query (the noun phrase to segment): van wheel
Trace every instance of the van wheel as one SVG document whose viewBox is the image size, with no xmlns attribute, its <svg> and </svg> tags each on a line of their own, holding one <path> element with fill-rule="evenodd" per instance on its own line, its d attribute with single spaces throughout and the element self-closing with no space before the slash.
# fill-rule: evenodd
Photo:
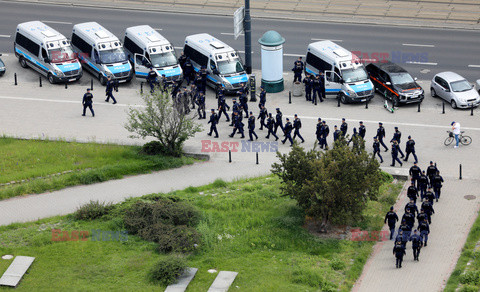
<svg viewBox="0 0 480 292">
<path fill-rule="evenodd" d="M 20 57 L 19 61 L 22 68 L 28 68 L 28 65 L 25 59 L 26 58 Z"/>
<path fill-rule="evenodd" d="M 106 78 L 101 74 L 99 76 L 99 80 L 102 86 L 105 86 L 107 82 Z"/>
<path fill-rule="evenodd" d="M 50 72 L 47 76 L 47 78 L 50 83 L 50 84 L 54 84 L 55 82 L 52 74 Z"/>
<path fill-rule="evenodd" d="M 348 103 L 347 102 L 347 100 L 345 94 L 342 94 L 340 98 L 341 102 L 344 104 Z"/>
<path fill-rule="evenodd" d="M 454 110 L 455 109 L 457 108 L 457 104 L 456 104 L 455 100 L 452 99 L 451 102 L 451 106 Z"/>
<path fill-rule="evenodd" d="M 433 97 L 437 97 L 436 91 L 432 88 L 430 89 L 431 91 L 431 96 Z"/>
</svg>

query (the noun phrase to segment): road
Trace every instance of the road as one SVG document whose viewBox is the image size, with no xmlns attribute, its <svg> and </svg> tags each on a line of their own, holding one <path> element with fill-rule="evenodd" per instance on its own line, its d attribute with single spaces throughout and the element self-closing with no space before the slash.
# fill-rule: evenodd
<svg viewBox="0 0 480 292">
<path fill-rule="evenodd" d="M 478 31 L 397 27 L 389 26 L 331 23 L 316 23 L 296 21 L 261 19 L 252 19 L 253 47 L 253 68 L 260 69 L 260 47 L 257 41 L 263 33 L 269 30 L 276 30 L 287 39 L 284 48 L 284 71 L 290 71 L 293 62 L 298 55 L 304 55 L 308 44 L 317 40 L 326 39 L 337 40 L 339 44 L 352 51 L 360 51 L 364 57 L 371 57 L 373 53 L 387 53 L 393 61 L 401 63 L 415 77 L 425 80 L 431 79 L 435 73 L 448 70 L 454 71 L 473 81 L 480 78 L 480 39 Z M 74 7 L 22 3 L 0 2 L 0 52 L 11 53 L 16 25 L 21 22 L 33 20 L 42 20 L 68 37 L 70 36 L 73 24 L 89 21 L 97 21 L 122 39 L 125 29 L 130 26 L 148 24 L 157 29 L 177 47 L 182 47 L 185 35 L 203 32 L 207 32 L 226 42 L 239 51 L 243 51 L 243 37 L 235 41 L 232 35 L 233 29 L 232 17 L 209 16 L 151 12 L 130 11 L 113 9 Z M 405 63 L 408 62 L 420 62 L 421 64 Z"/>
</svg>

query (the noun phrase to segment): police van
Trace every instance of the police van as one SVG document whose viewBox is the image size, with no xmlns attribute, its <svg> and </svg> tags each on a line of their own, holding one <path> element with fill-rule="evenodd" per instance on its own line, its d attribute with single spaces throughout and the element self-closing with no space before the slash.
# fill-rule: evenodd
<svg viewBox="0 0 480 292">
<path fill-rule="evenodd" d="M 324 73 L 324 83 L 326 96 L 334 96 L 340 99 L 342 103 L 355 102 L 363 102 L 372 99 L 375 93 L 373 85 L 364 66 L 354 54 L 329 40 L 325 40 L 309 44 L 307 50 L 305 69 L 307 73 L 318 75 L 320 73 Z"/>
<path fill-rule="evenodd" d="M 208 73 L 207 82 L 211 87 L 223 86 L 227 93 L 232 93 L 237 91 L 241 87 L 241 83 L 247 83 L 248 77 L 244 69 L 239 56 L 235 50 L 226 44 L 206 33 L 191 35 L 186 37 L 184 47 L 184 55 L 189 58 L 195 70 L 198 71 L 201 67 L 205 67 Z"/>
<path fill-rule="evenodd" d="M 54 29 L 39 21 L 31 21 L 22 23 L 17 26 L 14 44 L 14 48 L 15 56 L 19 59 L 20 65 L 24 68 L 30 67 L 47 77 L 50 83 L 65 82 L 75 81 L 81 78 L 83 72 L 80 64 L 67 38 Z"/>
<path fill-rule="evenodd" d="M 135 77 L 146 78 L 150 67 L 153 67 L 156 72 L 159 76 L 165 75 L 167 80 L 176 81 L 180 81 L 183 77 L 181 68 L 176 57 L 174 48 L 171 43 L 160 34 L 148 25 L 143 25 L 126 28 L 124 40 L 124 47 L 132 64 L 134 63 Z"/>
<path fill-rule="evenodd" d="M 71 41 L 74 49 L 78 54 L 84 68 L 89 71 L 100 80 L 101 84 L 105 85 L 108 77 L 119 82 L 128 82 L 133 78 L 132 67 L 123 48 L 122 44 L 117 37 L 96 22 L 88 22 L 74 25 L 72 35 Z"/>
</svg>

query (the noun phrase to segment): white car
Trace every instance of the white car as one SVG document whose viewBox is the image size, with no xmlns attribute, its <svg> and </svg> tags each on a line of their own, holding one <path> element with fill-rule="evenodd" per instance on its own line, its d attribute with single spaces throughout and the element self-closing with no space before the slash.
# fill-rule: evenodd
<svg viewBox="0 0 480 292">
<path fill-rule="evenodd" d="M 479 93 L 480 95 L 480 80 L 479 78 L 476 82 L 476 86 L 477 90 Z"/>
<path fill-rule="evenodd" d="M 435 75 L 431 82 L 431 93 L 432 97 L 439 97 L 451 104 L 452 108 L 466 108 L 475 107 L 480 104 L 480 95 L 475 89 L 466 79 L 454 72 L 443 72 Z"/>
</svg>

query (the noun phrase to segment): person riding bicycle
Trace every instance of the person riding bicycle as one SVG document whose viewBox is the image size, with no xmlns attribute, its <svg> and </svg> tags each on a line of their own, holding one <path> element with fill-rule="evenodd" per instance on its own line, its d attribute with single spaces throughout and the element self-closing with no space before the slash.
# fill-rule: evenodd
<svg viewBox="0 0 480 292">
<path fill-rule="evenodd" d="M 453 133 L 455 138 L 456 144 L 454 147 L 454 148 L 458 148 L 459 142 L 459 136 L 461 133 L 460 123 L 453 121 L 451 124 Z"/>
</svg>

